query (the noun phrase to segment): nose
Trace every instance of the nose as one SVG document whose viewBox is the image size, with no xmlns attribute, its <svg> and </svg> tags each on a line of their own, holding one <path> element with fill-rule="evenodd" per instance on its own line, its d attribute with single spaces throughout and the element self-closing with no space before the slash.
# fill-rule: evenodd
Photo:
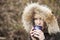
<svg viewBox="0 0 60 40">
<path fill-rule="evenodd" d="M 38 25 L 42 24 L 41 23 L 41 20 L 40 19 L 36 20 L 38 21 Z"/>
</svg>

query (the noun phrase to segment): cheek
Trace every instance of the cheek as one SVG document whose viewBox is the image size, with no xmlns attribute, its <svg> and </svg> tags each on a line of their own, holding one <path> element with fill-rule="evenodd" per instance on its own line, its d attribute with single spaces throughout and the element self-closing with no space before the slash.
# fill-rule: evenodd
<svg viewBox="0 0 60 40">
<path fill-rule="evenodd" d="M 41 20 L 40 25 L 43 26 L 44 24 L 43 20 L 42 22 Z"/>
<path fill-rule="evenodd" d="M 41 22 L 42 26 L 44 23 L 42 20 Z"/>
<path fill-rule="evenodd" d="M 36 24 L 38 24 L 38 21 L 36 20 L 33 22 Z"/>
</svg>

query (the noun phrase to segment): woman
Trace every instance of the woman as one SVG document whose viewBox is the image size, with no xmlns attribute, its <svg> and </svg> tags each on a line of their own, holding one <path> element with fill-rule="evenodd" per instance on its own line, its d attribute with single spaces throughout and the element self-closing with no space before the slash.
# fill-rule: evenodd
<svg viewBox="0 0 60 40">
<path fill-rule="evenodd" d="M 60 40 L 60 34 L 59 27 L 57 21 L 57 20 L 53 14 L 52 13 L 51 9 L 44 5 L 40 5 L 37 3 L 31 3 L 33 4 L 29 4 L 28 7 L 27 5 L 23 12 L 22 18 L 22 22 L 24 27 L 28 33 L 29 33 L 31 38 L 29 39 L 32 40 Z M 36 25 L 41 26 L 41 29 L 38 30 L 36 29 L 35 28 Z"/>
</svg>

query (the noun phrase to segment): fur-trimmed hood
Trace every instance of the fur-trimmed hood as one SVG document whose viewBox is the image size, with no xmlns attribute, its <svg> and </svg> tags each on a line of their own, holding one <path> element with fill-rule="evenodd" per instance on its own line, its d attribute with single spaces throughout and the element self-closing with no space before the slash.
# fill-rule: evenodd
<svg viewBox="0 0 60 40">
<path fill-rule="evenodd" d="M 59 32 L 59 28 L 56 17 L 52 14 L 52 10 L 45 5 L 40 5 L 37 3 L 32 3 L 28 5 L 27 5 L 24 10 L 22 16 L 22 21 L 23 25 L 27 32 L 31 32 L 30 31 L 33 25 L 32 19 L 34 14 L 33 11 L 40 14 L 41 18 L 42 16 L 43 18 L 46 23 L 48 27 L 48 30 L 49 34 L 54 33 L 55 33 Z"/>
</svg>

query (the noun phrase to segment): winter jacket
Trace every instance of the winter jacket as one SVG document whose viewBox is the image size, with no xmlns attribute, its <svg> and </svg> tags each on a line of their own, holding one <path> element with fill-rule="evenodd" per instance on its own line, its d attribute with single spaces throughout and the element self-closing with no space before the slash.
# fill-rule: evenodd
<svg viewBox="0 0 60 40">
<path fill-rule="evenodd" d="M 44 33 L 45 37 L 45 40 L 60 40 L 60 33 L 59 29 L 60 31 L 58 24 L 57 19 L 53 14 L 51 9 L 45 5 L 40 5 L 37 3 L 30 3 L 32 4 L 28 4 L 25 8 L 22 15 L 22 22 L 24 27 L 28 33 L 29 33 L 32 27 L 33 27 L 33 23 L 32 19 L 34 14 L 34 12 L 39 14 L 44 20 L 46 22 L 47 28 L 47 32 Z"/>
</svg>

